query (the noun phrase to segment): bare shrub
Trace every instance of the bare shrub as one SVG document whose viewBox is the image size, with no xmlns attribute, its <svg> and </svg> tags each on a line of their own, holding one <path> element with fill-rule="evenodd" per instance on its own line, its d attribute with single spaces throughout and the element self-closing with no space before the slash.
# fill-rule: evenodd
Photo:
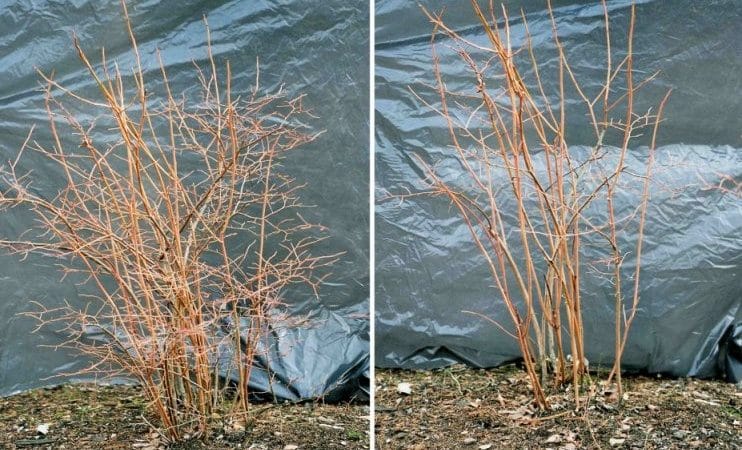
<svg viewBox="0 0 742 450">
<path fill-rule="evenodd" d="M 66 273 L 82 273 L 98 294 L 82 309 L 71 304 L 52 310 L 41 305 L 34 315 L 41 325 L 62 324 L 71 336 L 63 345 L 75 348 L 92 357 L 93 364 L 83 372 L 132 375 L 141 383 L 164 436 L 173 441 L 208 434 L 213 413 L 240 417 L 248 412 L 249 378 L 266 331 L 289 325 L 284 297 L 287 287 L 305 285 L 316 291 L 323 279 L 315 270 L 333 263 L 338 255 L 314 256 L 310 251 L 317 242 L 316 228 L 300 216 L 299 186 L 280 167 L 285 155 L 318 137 L 303 122 L 311 114 L 302 106 L 302 97 L 291 98 L 282 90 L 273 94 L 261 94 L 257 81 L 252 91 L 241 97 L 232 93 L 230 63 L 219 73 L 209 44 L 207 67 L 197 68 L 201 98 L 172 93 L 161 58 L 161 80 L 153 87 L 146 82 L 125 2 L 121 1 L 136 65 L 130 78 L 102 55 L 102 63 L 94 67 L 76 39 L 74 44 L 82 63 L 99 89 L 99 95 L 88 98 L 69 90 L 45 73 L 46 106 L 53 143 L 36 143 L 29 137 L 16 158 L 0 168 L 0 209 L 23 208 L 35 215 L 41 232 L 26 240 L 1 241 L 2 248 L 21 254 L 36 253 L 56 258 Z M 34 191 L 34 174 L 17 173 L 24 149 L 40 153 L 62 171 L 64 186 L 51 198 Z M 77 119 L 67 106 L 72 101 L 97 118 L 95 123 Z M 92 331 L 106 334 L 105 342 L 88 342 L 82 337 Z M 67 145 L 73 135 L 79 145 Z"/>
<path fill-rule="evenodd" d="M 550 3 L 548 7 L 558 62 L 555 73 L 544 73 L 533 47 L 526 17 L 521 17 L 527 34 L 521 46 L 513 49 L 508 13 L 504 7 L 498 11 L 491 2 L 487 11 L 474 0 L 470 2 L 487 38 L 486 46 L 471 41 L 447 26 L 441 15 L 425 11 L 434 27 L 432 39 L 435 86 L 440 103 L 433 104 L 418 96 L 420 100 L 438 112 L 446 122 L 451 142 L 445 158 L 456 160 L 460 169 L 457 178 L 443 172 L 438 161 L 419 160 L 426 169 L 428 190 L 423 193 L 446 197 L 464 221 L 489 268 L 497 295 L 505 304 L 513 329 L 482 313 L 469 311 L 491 322 L 517 339 L 531 384 L 535 404 L 544 409 L 550 405 L 544 387 L 551 380 L 557 385 L 572 384 L 577 408 L 581 403 L 580 383 L 588 373 L 582 312 L 582 297 L 585 274 L 582 268 L 585 236 L 599 236 L 604 245 L 611 281 L 615 289 L 615 363 L 610 379 L 616 376 L 619 400 L 621 396 L 620 364 L 629 329 L 637 311 L 643 234 L 658 128 L 669 91 L 654 110 L 636 112 L 635 94 L 658 74 L 635 81 L 633 38 L 635 10 L 632 5 L 627 47 L 619 59 L 611 45 L 609 10 L 603 0 L 606 47 L 605 80 L 599 91 L 590 93 L 577 78 L 568 61 Z M 470 85 L 457 91 L 448 88 L 440 67 L 439 34 L 447 38 L 447 47 L 457 54 L 470 75 Z M 617 217 L 614 206 L 618 183 L 636 185 L 641 195 L 635 212 L 629 217 Z M 649 154 L 644 173 L 627 173 L 627 155 L 644 129 L 649 131 Z M 568 129 L 590 128 L 594 134 L 593 149 L 571 147 L 567 141 Z M 622 292 L 622 261 L 630 250 L 636 258 L 633 293 Z M 621 248 L 619 231 L 633 225 L 638 236 L 631 249 Z M 567 121 L 567 110 L 579 107 L 587 119 L 583 124 Z M 586 213 L 597 208 L 605 211 L 602 222 Z M 555 92 L 546 89 L 546 78 L 554 80 Z M 603 145 L 608 138 L 619 143 L 614 146 Z"/>
</svg>

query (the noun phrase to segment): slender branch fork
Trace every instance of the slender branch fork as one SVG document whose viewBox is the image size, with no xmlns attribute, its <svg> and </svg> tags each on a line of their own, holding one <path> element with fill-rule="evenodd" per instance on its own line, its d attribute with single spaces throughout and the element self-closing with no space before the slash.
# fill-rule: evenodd
<svg viewBox="0 0 742 450">
<path fill-rule="evenodd" d="M 257 76 L 254 88 L 246 97 L 233 94 L 230 64 L 220 74 L 211 50 L 209 29 L 206 25 L 208 65 L 196 68 L 201 87 L 200 98 L 175 97 L 160 55 L 160 80 L 155 86 L 148 84 L 124 0 L 120 1 L 136 65 L 128 78 L 101 53 L 101 65 L 92 64 L 77 38 L 73 41 L 80 59 L 100 93 L 91 99 L 66 89 L 49 74 L 39 73 L 45 84 L 46 106 L 52 141 L 41 144 L 28 137 L 17 157 L 0 168 L 0 213 L 18 207 L 32 212 L 40 224 L 39 232 L 14 241 L 0 241 L 0 248 L 23 255 L 34 253 L 59 259 L 65 274 L 80 273 L 96 293 L 84 308 L 68 303 L 56 309 L 37 304 L 35 312 L 27 313 L 42 325 L 61 324 L 70 337 L 62 344 L 92 356 L 92 363 L 83 373 L 127 374 L 140 380 L 159 423 L 161 434 L 172 441 L 208 434 L 213 412 L 244 418 L 248 411 L 249 383 L 253 361 L 262 350 L 265 332 L 295 325 L 302 319 L 289 317 L 285 294 L 307 285 L 314 296 L 339 254 L 314 256 L 318 227 L 306 222 L 298 212 L 303 206 L 298 197 L 300 187 L 283 170 L 282 161 L 291 152 L 318 138 L 302 123 L 311 113 L 302 105 L 302 96 L 291 98 L 283 91 L 261 95 Z M 63 175 L 63 185 L 53 198 L 46 198 L 33 188 L 34 175 L 22 170 L 24 151 L 33 151 L 52 161 Z M 84 123 L 69 111 L 67 102 L 75 102 L 99 113 L 97 124 Z M 91 329 L 106 336 L 105 342 L 82 339 Z"/>
<path fill-rule="evenodd" d="M 427 194 L 445 197 L 463 219 L 494 280 L 495 295 L 503 302 L 515 332 L 506 331 L 518 341 L 536 405 L 542 409 L 550 408 L 546 386 L 571 383 L 576 409 L 584 405 L 581 386 L 588 373 L 582 315 L 582 298 L 585 276 L 582 272 L 586 236 L 598 236 L 611 256 L 610 261 L 616 319 L 614 366 L 608 381 L 616 380 L 621 399 L 620 360 L 639 304 L 642 244 L 648 208 L 658 130 L 669 93 L 659 102 L 655 112 L 636 113 L 636 94 L 658 74 L 635 81 L 634 52 L 635 6 L 631 6 L 626 48 L 619 61 L 612 39 L 607 3 L 603 1 L 605 36 L 605 80 L 598 92 L 588 92 L 570 65 L 558 32 L 558 25 L 551 3 L 547 2 L 557 60 L 555 71 L 547 74 L 535 55 L 525 14 L 521 16 L 525 36 L 519 48 L 514 48 L 508 11 L 503 6 L 499 11 L 491 1 L 487 10 L 474 0 L 470 4 L 484 31 L 487 44 L 475 43 L 448 27 L 441 15 L 423 9 L 434 28 L 431 41 L 437 103 L 429 102 L 415 92 L 420 100 L 438 113 L 446 123 L 450 139 L 448 158 L 458 162 L 462 176 L 454 183 L 442 175 L 435 163 L 418 157 L 427 174 Z M 447 38 L 447 48 L 456 53 L 472 77 L 468 91 L 452 91 L 447 87 L 440 61 L 440 36 Z M 620 241 L 621 233 L 633 225 L 638 231 L 632 254 L 636 257 L 630 306 L 625 310 L 622 263 L 628 252 Z M 643 175 L 627 179 L 627 156 L 644 128 L 650 130 L 649 154 Z M 638 185 L 641 192 L 638 213 L 632 222 L 616 217 L 615 200 L 617 191 L 625 185 Z M 567 128 L 588 128 L 594 133 L 595 145 L 588 152 L 568 145 Z M 567 96 L 576 95 L 588 123 L 574 123 L 567 110 L 576 102 Z M 605 207 L 605 222 L 599 224 L 588 212 Z M 502 330 L 513 329 L 477 311 L 466 311 L 496 324 Z M 551 91 L 546 86 L 547 78 L 555 82 Z M 614 146 L 604 145 L 608 140 L 620 142 Z M 504 221 L 505 214 L 515 220 Z"/>
</svg>

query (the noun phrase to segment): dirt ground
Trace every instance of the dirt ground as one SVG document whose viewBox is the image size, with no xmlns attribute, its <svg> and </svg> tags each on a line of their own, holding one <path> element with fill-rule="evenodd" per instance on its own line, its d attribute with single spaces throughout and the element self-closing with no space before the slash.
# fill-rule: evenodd
<svg viewBox="0 0 742 450">
<path fill-rule="evenodd" d="M 128 449 L 153 450 L 166 447 L 146 423 L 145 400 L 137 387 L 125 386 L 66 385 L 51 389 L 39 389 L 6 398 L 0 398 L 0 448 L 15 449 Z M 254 417 L 244 431 L 232 428 L 218 431 L 207 444 L 193 443 L 170 448 L 216 450 L 237 448 L 250 449 L 367 449 L 369 445 L 369 406 L 353 404 L 329 405 L 317 403 L 298 404 L 258 404 L 253 407 Z M 48 426 L 48 432 L 43 435 L 44 425 Z"/>
<path fill-rule="evenodd" d="M 713 381 L 640 377 L 624 378 L 625 398 L 620 408 L 610 397 L 616 394 L 596 380 L 588 390 L 590 394 L 589 406 L 586 411 L 573 412 L 571 393 L 563 391 L 551 392 L 549 397 L 553 410 L 540 414 L 532 409 L 525 373 L 513 365 L 489 371 L 455 366 L 441 370 L 425 371 L 404 371 L 376 370 L 376 435 L 377 449 L 479 449 L 670 449 L 692 448 L 705 449 L 742 449 L 742 389 L 733 384 Z"/>
</svg>

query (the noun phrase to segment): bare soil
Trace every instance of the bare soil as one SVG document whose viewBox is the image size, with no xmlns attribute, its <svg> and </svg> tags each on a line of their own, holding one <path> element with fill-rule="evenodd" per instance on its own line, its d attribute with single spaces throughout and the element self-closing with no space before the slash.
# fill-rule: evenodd
<svg viewBox="0 0 742 450">
<path fill-rule="evenodd" d="M 571 390 L 553 390 L 548 394 L 553 410 L 540 413 L 533 408 L 525 373 L 515 366 L 489 370 L 470 369 L 463 366 L 455 366 L 444 369 L 429 371 L 376 370 L 376 441 L 378 450 L 395 449 L 575 449 L 579 448 L 602 449 L 742 449 L 742 388 L 725 382 L 638 376 L 624 378 L 625 395 L 621 405 L 617 403 L 615 390 L 594 379 L 584 387 L 590 398 L 587 407 L 575 412 Z M 400 393 L 410 388 L 411 394 Z"/>
<path fill-rule="evenodd" d="M 134 386 L 66 385 L 62 387 L 39 389 L 0 399 L 0 448 L 15 449 L 130 449 L 151 450 L 168 448 L 179 449 L 328 449 L 367 449 L 369 445 L 369 409 L 368 405 L 348 404 L 333 405 L 318 403 L 288 404 L 255 404 L 249 421 L 244 427 L 226 423 L 206 442 L 193 442 L 167 447 L 147 423 L 154 421 L 146 413 L 146 402 L 139 388 Z M 49 426 L 46 435 L 39 430 L 40 426 Z"/>
</svg>

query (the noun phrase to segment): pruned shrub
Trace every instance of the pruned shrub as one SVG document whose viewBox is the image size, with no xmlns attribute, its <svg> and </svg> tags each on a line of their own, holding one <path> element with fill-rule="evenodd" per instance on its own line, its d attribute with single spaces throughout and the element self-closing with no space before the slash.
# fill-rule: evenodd
<svg viewBox="0 0 742 450">
<path fill-rule="evenodd" d="M 504 6 L 499 10 L 492 2 L 486 10 L 475 0 L 470 1 L 487 42 L 474 41 L 446 25 L 442 15 L 425 11 L 434 28 L 432 40 L 435 102 L 418 95 L 419 100 L 439 113 L 447 125 L 450 141 L 439 159 L 418 158 L 426 173 L 426 189 L 409 195 L 429 194 L 447 199 L 463 220 L 493 279 L 493 297 L 506 305 L 509 322 L 469 310 L 517 339 L 536 404 L 542 410 L 549 407 L 545 384 L 572 385 L 577 408 L 582 404 L 581 385 L 588 373 L 582 315 L 584 280 L 591 276 L 608 277 L 615 289 L 613 297 L 615 346 L 614 366 L 609 379 L 616 379 L 621 400 L 621 359 L 630 327 L 638 310 L 642 247 L 657 133 L 668 94 L 652 109 L 638 112 L 636 96 L 657 74 L 640 79 L 634 64 L 633 40 L 635 10 L 632 5 L 626 48 L 619 51 L 612 40 L 608 8 L 603 0 L 606 50 L 603 87 L 593 93 L 583 86 L 568 61 L 550 3 L 549 7 L 556 64 L 553 71 L 546 71 L 533 46 L 524 14 L 522 20 L 525 36 L 511 39 L 510 17 Z M 447 50 L 458 56 L 462 68 L 470 75 L 468 85 L 449 88 L 440 67 L 442 39 Z M 640 193 L 640 201 L 631 217 L 617 217 L 614 205 L 618 187 L 630 184 Z M 585 242 L 589 239 L 603 248 L 608 269 L 596 274 L 583 271 Z M 643 132 L 650 151 L 643 173 L 627 172 L 627 156 Z M 570 129 L 592 130 L 593 148 L 571 146 L 568 139 Z M 623 260 L 629 251 L 637 261 L 632 271 L 633 289 L 628 293 L 621 290 L 624 279 Z M 628 246 L 618 236 L 630 226 L 638 238 Z M 577 108 L 586 120 L 574 122 L 575 114 L 568 115 Z"/>
</svg>

